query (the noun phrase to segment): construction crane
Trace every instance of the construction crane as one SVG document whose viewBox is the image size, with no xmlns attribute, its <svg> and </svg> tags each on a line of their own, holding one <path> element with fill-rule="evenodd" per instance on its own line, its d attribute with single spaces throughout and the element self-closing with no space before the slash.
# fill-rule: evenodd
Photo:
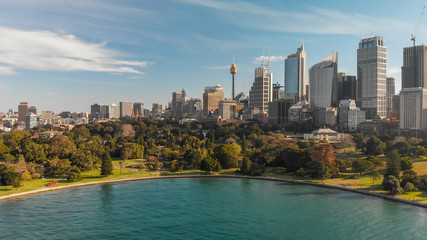
<svg viewBox="0 0 427 240">
<path fill-rule="evenodd" d="M 415 46 L 416 37 L 418 33 L 419 29 L 423 16 L 425 8 L 425 6 L 424 6 L 421 13 L 420 18 L 417 25 L 415 27 L 414 32 L 415 33 L 411 34 L 411 41 L 413 41 L 413 46 Z"/>
</svg>

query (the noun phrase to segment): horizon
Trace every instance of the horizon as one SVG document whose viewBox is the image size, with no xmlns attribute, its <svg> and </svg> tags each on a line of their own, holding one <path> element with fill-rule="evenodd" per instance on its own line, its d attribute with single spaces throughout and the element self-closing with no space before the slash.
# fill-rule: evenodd
<svg viewBox="0 0 427 240">
<path fill-rule="evenodd" d="M 189 98 L 201 98 L 205 86 L 221 85 L 224 89 L 224 97 L 231 97 L 231 76 L 229 69 L 234 60 L 237 66 L 236 83 L 236 94 L 243 92 L 247 95 L 253 81 L 254 69 L 270 54 L 270 70 L 274 75 L 274 81 L 284 85 L 284 59 L 304 43 L 307 59 L 307 70 L 333 52 L 338 52 L 338 72 L 344 72 L 348 75 L 356 75 L 356 52 L 360 39 L 373 35 L 383 35 L 387 49 L 387 76 L 396 78 L 396 92 L 400 92 L 401 84 L 402 48 L 412 46 L 410 39 L 420 18 L 425 1 L 418 0 L 410 3 L 386 1 L 347 3 L 337 1 L 277 2 L 272 0 L 266 1 L 172 0 L 164 2 L 134 1 L 116 3 L 112 1 L 80 1 L 69 2 L 48 0 L 36 3 L 27 0 L 18 2 L 3 0 L 0 21 L 0 38 L 2 42 L 0 49 L 0 112 L 7 112 L 10 108 L 16 111 L 19 102 L 28 102 L 30 106 L 36 106 L 39 111 L 48 110 L 58 113 L 63 111 L 90 112 L 90 105 L 95 103 L 106 105 L 122 101 L 141 102 L 150 110 L 152 103 L 167 104 L 172 98 L 172 92 L 185 88 Z M 427 38 L 427 19 L 422 19 L 417 37 L 417 46 Z"/>
</svg>

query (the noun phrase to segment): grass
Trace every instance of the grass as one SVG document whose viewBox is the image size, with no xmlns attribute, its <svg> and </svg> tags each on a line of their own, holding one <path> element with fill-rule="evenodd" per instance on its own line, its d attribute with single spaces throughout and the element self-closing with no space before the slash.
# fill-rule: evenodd
<svg viewBox="0 0 427 240">
<path fill-rule="evenodd" d="M 113 159 L 113 174 L 109 176 L 101 176 L 99 168 L 94 170 L 82 173 L 83 179 L 77 183 L 86 183 L 98 181 L 118 179 L 155 176 L 180 175 L 204 174 L 204 172 L 197 170 L 189 170 L 177 172 L 161 171 L 142 171 L 137 168 L 132 168 L 129 166 L 147 162 L 140 159 L 134 159 L 123 161 L 124 167 L 120 170 L 120 165 L 121 159 Z M 360 189 L 368 191 L 374 191 L 382 193 L 386 193 L 381 187 L 382 179 L 372 180 L 371 176 L 362 176 L 358 179 L 354 179 L 355 173 L 343 173 L 339 176 L 332 179 L 327 179 L 323 182 L 329 185 Z M 22 186 L 16 189 L 9 186 L 0 186 L 0 196 L 16 193 L 29 191 L 47 187 L 48 183 L 58 180 L 60 183 L 50 187 L 71 185 L 76 183 L 70 183 L 60 177 L 49 177 L 49 178 L 33 180 L 23 181 Z M 320 183 L 324 181 L 318 180 L 306 179 L 299 177 L 294 174 L 286 174 L 284 168 L 277 167 L 275 168 L 267 168 L 264 176 L 268 176 L 282 179 L 315 182 Z M 402 198 L 412 200 L 423 203 L 427 203 L 427 192 L 420 191 L 409 192 L 396 196 Z M 421 158 L 414 161 L 414 169 L 420 177 L 427 178 L 427 159 Z M 365 158 L 368 156 L 357 152 L 352 154 L 341 153 L 336 157 L 338 158 L 350 161 L 360 158 Z M 237 169 L 226 169 L 216 173 L 210 173 L 218 175 L 234 175 Z M 385 159 L 384 155 L 379 158 Z"/>
</svg>

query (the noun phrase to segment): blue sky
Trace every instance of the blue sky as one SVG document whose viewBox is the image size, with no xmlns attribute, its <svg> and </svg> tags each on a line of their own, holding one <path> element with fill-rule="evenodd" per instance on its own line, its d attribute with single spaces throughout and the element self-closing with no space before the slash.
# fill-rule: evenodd
<svg viewBox="0 0 427 240">
<path fill-rule="evenodd" d="M 397 78 L 397 92 L 400 88 L 400 71 L 403 48 L 411 45 L 410 36 L 418 22 L 425 0 L 397 1 L 301 1 L 275 0 L 253 1 L 231 0 L 157 0 L 99 1 L 77 0 L 72 1 L 54 0 L 0 0 L 0 112 L 15 109 L 20 101 L 27 101 L 41 110 L 66 111 L 89 111 L 92 103 L 109 104 L 124 101 L 142 101 L 148 109 L 154 101 L 164 104 L 171 100 L 172 92 L 185 88 L 189 97 L 201 98 L 204 86 L 220 84 L 224 87 L 226 98 L 231 96 L 231 79 L 229 68 L 234 56 L 238 69 L 236 80 L 236 92 L 248 92 L 253 80 L 254 70 L 261 63 L 257 60 L 271 52 L 270 70 L 274 75 L 274 81 L 283 84 L 284 67 L 283 60 L 288 55 L 294 53 L 304 39 L 308 68 L 338 50 L 338 69 L 356 76 L 356 49 L 361 38 L 377 35 L 384 36 L 388 55 L 388 75 Z M 421 24 L 417 39 L 418 45 L 427 41 L 427 20 L 425 16 Z"/>
</svg>

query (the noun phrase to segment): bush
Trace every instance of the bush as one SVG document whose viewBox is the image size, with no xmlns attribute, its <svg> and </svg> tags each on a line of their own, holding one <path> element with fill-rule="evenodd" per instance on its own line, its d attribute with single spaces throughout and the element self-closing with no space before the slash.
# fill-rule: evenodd
<svg viewBox="0 0 427 240">
<path fill-rule="evenodd" d="M 389 191 L 390 193 L 394 194 L 394 195 L 403 193 L 405 191 L 401 188 L 399 180 L 394 176 L 392 175 L 387 175 L 389 176 L 385 176 L 382 184 L 383 188 L 383 190 Z"/>
<path fill-rule="evenodd" d="M 403 189 L 404 189 L 405 192 L 409 192 L 416 191 L 419 189 L 415 187 L 413 183 L 409 182 L 406 182 L 406 183 Z"/>
<path fill-rule="evenodd" d="M 76 182 L 82 180 L 82 177 L 80 169 L 78 167 L 74 166 L 70 171 L 69 175 L 67 177 L 67 181 L 70 182 Z"/>
</svg>

